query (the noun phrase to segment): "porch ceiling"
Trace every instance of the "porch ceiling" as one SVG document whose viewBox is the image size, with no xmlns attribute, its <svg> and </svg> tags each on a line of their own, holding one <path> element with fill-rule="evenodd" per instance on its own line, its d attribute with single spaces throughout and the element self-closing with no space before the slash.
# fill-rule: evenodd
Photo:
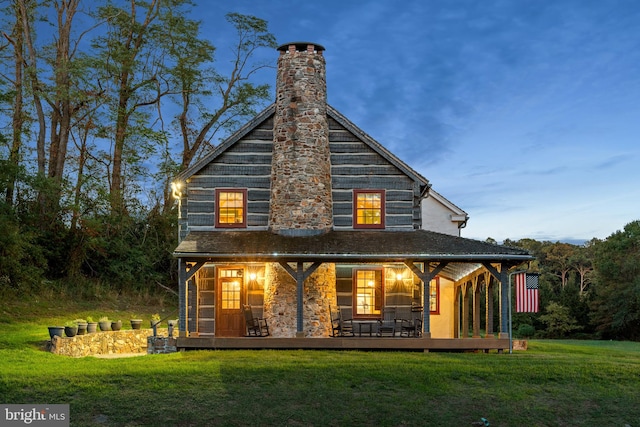
<svg viewBox="0 0 640 427">
<path fill-rule="evenodd" d="M 324 234 L 312 236 L 285 236 L 265 231 L 191 231 L 174 251 L 174 257 L 190 260 L 205 260 L 215 262 L 295 262 L 299 261 L 340 262 L 403 262 L 407 260 L 422 262 L 449 262 L 444 272 L 454 280 L 473 271 L 483 262 L 517 263 L 534 259 L 529 253 L 523 250 L 424 230 L 398 232 L 384 231 L 331 231 Z"/>
</svg>

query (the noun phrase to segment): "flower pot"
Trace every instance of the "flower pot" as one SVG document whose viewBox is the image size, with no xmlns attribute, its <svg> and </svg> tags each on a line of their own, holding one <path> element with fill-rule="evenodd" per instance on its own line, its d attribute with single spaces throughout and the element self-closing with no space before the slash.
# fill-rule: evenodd
<svg viewBox="0 0 640 427">
<path fill-rule="evenodd" d="M 52 340 L 54 336 L 57 336 L 62 337 L 65 328 L 62 326 L 51 326 L 49 327 L 48 328 L 50 337 Z"/>
<path fill-rule="evenodd" d="M 161 321 L 157 320 L 151 320 L 150 322 L 151 328 L 155 327 L 153 326 L 160 327 Z"/>
<path fill-rule="evenodd" d="M 110 321 L 103 321 L 99 322 L 100 331 L 110 331 L 111 329 L 112 322 Z"/>
<path fill-rule="evenodd" d="M 111 324 L 111 330 L 116 331 L 122 330 L 121 329 L 122 325 L 122 321 L 120 320 L 118 321 L 113 321 Z"/>
<path fill-rule="evenodd" d="M 72 337 L 76 336 L 78 328 L 77 326 L 65 326 L 64 329 L 65 335 L 68 337 Z"/>
<path fill-rule="evenodd" d="M 131 329 L 136 330 L 137 330 L 141 329 L 142 321 L 143 323 L 142 319 L 130 319 Z"/>
<path fill-rule="evenodd" d="M 98 323 L 96 322 L 88 322 L 87 325 L 87 333 L 95 333 L 97 330 Z"/>
<path fill-rule="evenodd" d="M 87 332 L 88 323 L 78 323 L 77 330 L 77 335 L 85 335 Z"/>
</svg>

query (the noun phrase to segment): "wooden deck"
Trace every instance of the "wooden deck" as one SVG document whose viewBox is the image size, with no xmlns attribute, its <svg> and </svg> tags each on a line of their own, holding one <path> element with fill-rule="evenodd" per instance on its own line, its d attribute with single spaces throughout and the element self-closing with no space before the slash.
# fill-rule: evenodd
<svg viewBox="0 0 640 427">
<path fill-rule="evenodd" d="M 453 351 L 496 350 L 501 351 L 509 349 L 509 339 L 486 338 L 449 339 L 384 337 L 347 337 L 325 338 L 290 338 L 256 337 L 222 338 L 208 337 L 181 337 L 176 340 L 178 350 L 185 349 L 288 349 L 345 350 L 409 351 Z"/>
</svg>

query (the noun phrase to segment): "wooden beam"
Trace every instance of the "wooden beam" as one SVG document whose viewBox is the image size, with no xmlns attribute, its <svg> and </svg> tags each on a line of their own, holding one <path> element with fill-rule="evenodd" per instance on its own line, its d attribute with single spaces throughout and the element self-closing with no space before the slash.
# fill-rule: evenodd
<svg viewBox="0 0 640 427">
<path fill-rule="evenodd" d="M 205 264 L 207 262 L 203 261 L 200 261 L 190 268 L 187 269 L 186 275 L 186 279 L 187 281 L 193 277 Z"/>
<path fill-rule="evenodd" d="M 442 262 L 437 265 L 434 269 L 430 271 L 430 262 L 424 262 L 425 266 L 427 267 L 424 272 L 419 269 L 411 260 L 406 260 L 404 263 L 416 276 L 426 284 L 428 283 L 448 265 L 448 262 Z"/>
</svg>

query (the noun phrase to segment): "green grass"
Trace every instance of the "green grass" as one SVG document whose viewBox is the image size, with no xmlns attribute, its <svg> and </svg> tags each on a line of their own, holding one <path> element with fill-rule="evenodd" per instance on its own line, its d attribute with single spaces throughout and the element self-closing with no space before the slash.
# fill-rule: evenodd
<svg viewBox="0 0 640 427">
<path fill-rule="evenodd" d="M 529 341 L 529 351 L 510 354 L 458 353 L 426 353 L 327 351 L 198 351 L 122 359 L 72 358 L 50 354 L 42 350 L 48 335 L 46 326 L 53 321 L 76 318 L 91 310 L 81 307 L 75 312 L 51 316 L 48 310 L 32 306 L 32 311 L 41 315 L 26 315 L 27 309 L 13 306 L 18 313 L 15 321 L 6 307 L 0 319 L 0 403 L 69 403 L 71 408 L 71 426 L 266 426 L 467 426 L 485 416 L 493 426 L 639 426 L 640 410 L 637 401 L 640 382 L 640 343 L 581 341 Z M 101 312 L 113 318 L 127 312 L 103 308 Z"/>
</svg>

